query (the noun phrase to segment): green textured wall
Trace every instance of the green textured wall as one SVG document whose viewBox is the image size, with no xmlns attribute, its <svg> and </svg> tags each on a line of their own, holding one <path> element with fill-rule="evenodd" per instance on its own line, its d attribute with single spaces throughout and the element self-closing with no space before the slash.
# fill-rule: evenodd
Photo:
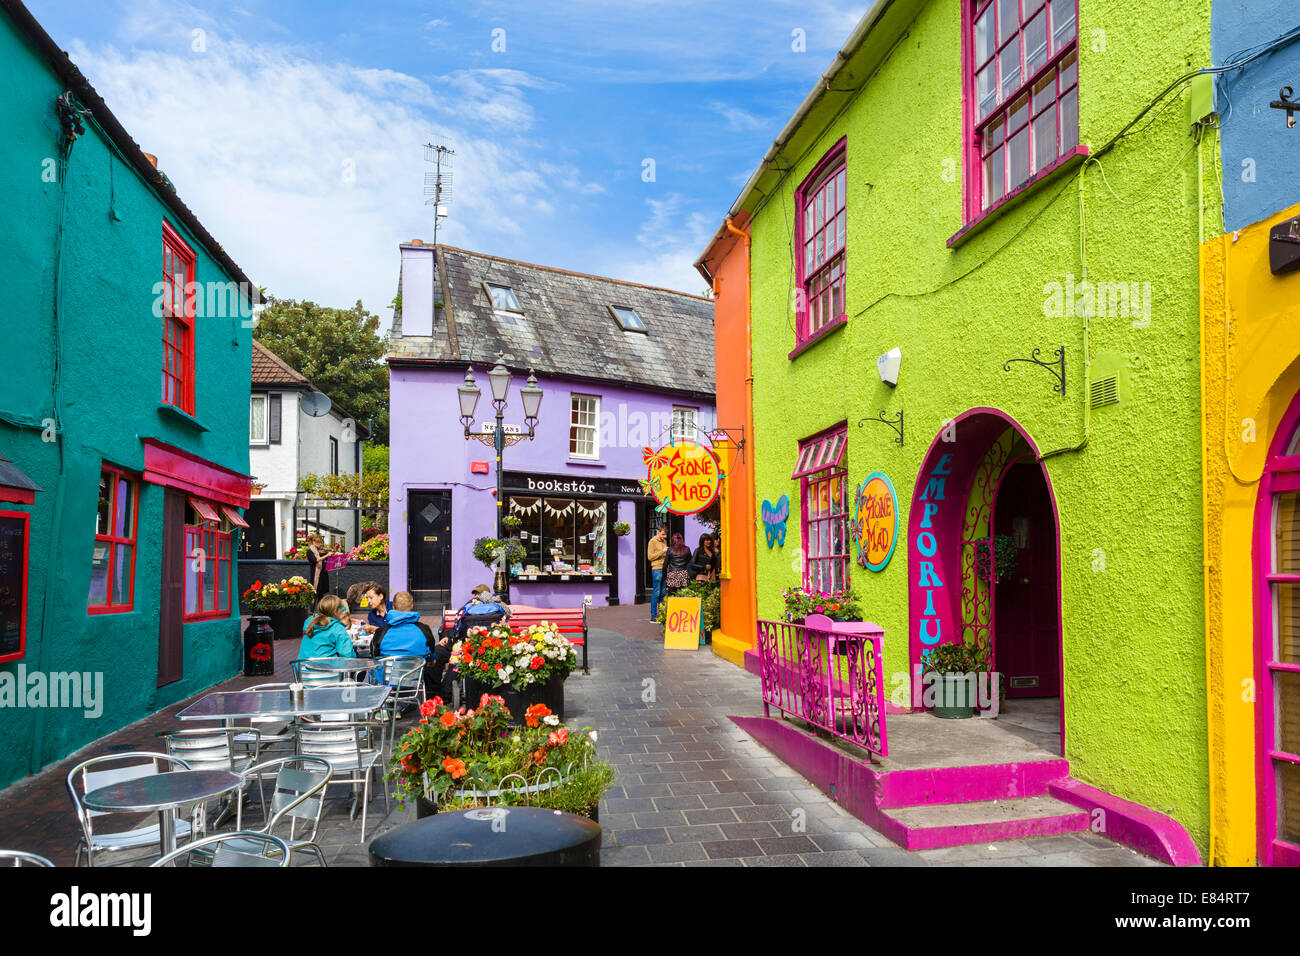
<svg viewBox="0 0 1300 956">
<path fill-rule="evenodd" d="M 962 225 L 961 11 L 957 0 L 936 0 L 926 5 L 877 73 L 804 154 L 793 158 L 781 190 L 756 209 L 752 228 L 756 497 L 798 501 L 798 484 L 790 480 L 798 439 L 847 418 L 849 480 L 854 487 L 875 469 L 889 474 L 900 497 L 899 536 L 904 536 L 916 470 L 944 421 L 976 406 L 997 407 L 1020 423 L 1041 451 L 1077 446 L 1084 438 L 1083 320 L 1044 315 L 1045 284 L 1085 274 L 1094 281 L 1151 283 L 1151 323 L 1137 328 L 1130 317 L 1096 317 L 1091 326 L 1091 354 L 1114 353 L 1132 365 L 1126 402 L 1093 411 L 1087 449 L 1047 459 L 1059 510 L 1062 557 L 1066 753 L 1076 778 L 1176 817 L 1205 850 L 1208 818 L 1200 515 L 1197 246 L 1199 152 L 1187 134 L 1185 93 L 1100 159 L 1109 187 L 1095 164 L 1085 168 L 1082 201 L 1076 171 L 1036 184 L 1029 196 L 953 251 L 945 243 Z M 1175 78 L 1209 60 L 1208 13 L 1169 18 L 1167 4 L 1151 0 L 1080 1 L 1080 139 L 1096 150 Z M 840 136 L 847 136 L 849 325 L 793 360 L 793 190 Z M 875 575 L 855 565 L 853 576 L 869 617 L 886 627 L 886 673 L 908 668 L 908 554 L 903 539 L 886 570 Z M 795 550 L 801 546 L 797 505 L 784 549 L 758 548 L 759 617 L 779 616 L 781 588 L 799 583 Z M 1049 371 L 1004 360 L 1067 347 L 1068 394 L 1059 396 Z M 904 353 L 898 389 L 880 383 L 874 359 L 895 345 Z M 858 419 L 905 408 L 906 445 L 900 449 L 890 428 Z"/>
<path fill-rule="evenodd" d="M 0 787 L 134 720 L 236 673 L 239 667 L 239 617 L 184 625 L 183 680 L 157 689 L 162 488 L 141 483 L 133 612 L 94 616 L 87 614 L 97 483 L 103 461 L 141 472 L 144 438 L 154 438 L 241 473 L 248 472 L 248 396 L 252 332 L 238 318 L 200 319 L 196 324 L 196 415 L 206 432 L 159 412 L 162 355 L 161 320 L 153 314 L 154 284 L 161 279 L 161 227 L 166 216 L 196 252 L 198 281 L 231 281 L 194 237 L 188 234 L 153 191 L 91 129 L 73 145 L 65 183 L 45 181 L 46 160 L 57 156 L 58 124 L 54 104 L 62 89 L 53 73 L 0 14 L 0 87 L 7 142 L 0 155 L 0 191 L 5 198 L 0 231 L 0 286 L 6 293 L 0 324 L 8 356 L 0 383 L 0 450 L 41 487 L 32 506 L 0 506 L 31 513 L 26 657 L 0 666 L 0 671 L 98 671 L 104 674 L 103 714 L 88 720 L 80 710 L 0 710 Z M 61 442 L 45 442 L 40 429 L 14 423 L 53 418 L 55 406 L 54 262 L 60 190 L 67 187 L 63 243 L 60 374 Z M 185 144 L 152 144 L 163 155 Z"/>
</svg>

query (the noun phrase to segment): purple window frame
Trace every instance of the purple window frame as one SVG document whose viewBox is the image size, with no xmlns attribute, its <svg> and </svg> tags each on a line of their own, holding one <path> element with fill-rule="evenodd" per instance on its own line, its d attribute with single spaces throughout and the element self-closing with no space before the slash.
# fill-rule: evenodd
<svg viewBox="0 0 1300 956">
<path fill-rule="evenodd" d="M 966 126 L 965 173 L 965 221 L 969 223 L 1011 199 L 1036 179 L 1079 151 L 1078 114 L 1078 0 L 963 0 L 964 120 Z M 985 113 L 978 95 L 979 76 L 987 72 L 991 76 L 992 104 Z M 1014 172 L 1012 141 L 1024 137 L 1024 171 Z M 990 40 L 983 50 L 977 41 L 977 28 L 987 15 Z M 1041 26 L 1043 41 L 1041 57 L 1025 49 Z M 1017 18 L 1013 29 L 1009 23 L 1012 10 Z M 999 189 L 994 189 L 998 170 L 1001 174 Z M 1052 148 L 1047 149 L 1049 122 Z"/>
<path fill-rule="evenodd" d="M 791 359 L 802 349 L 847 321 L 845 298 L 847 283 L 847 186 L 846 138 L 841 138 L 823 157 L 798 187 L 795 194 L 796 349 L 790 354 Z M 819 292 L 826 291 L 825 303 L 818 303 L 811 290 L 816 284 Z M 825 240 L 828 235 L 835 244 L 833 251 L 827 254 Z M 832 205 L 831 216 L 827 218 L 825 204 L 829 200 Z M 821 254 L 817 255 L 819 237 L 822 241 Z M 810 251 L 816 261 L 809 263 Z"/>
<path fill-rule="evenodd" d="M 804 555 L 803 587 L 810 590 L 832 590 L 835 577 L 832 564 L 839 563 L 839 588 L 847 588 L 850 584 L 851 560 L 848 528 L 849 514 L 847 467 L 843 462 L 847 446 L 847 421 L 800 441 L 798 462 L 794 476 L 800 481 L 801 529 Z M 833 547 L 835 538 L 833 526 L 836 522 L 839 526 L 839 550 L 825 555 L 812 556 L 821 549 L 812 547 L 813 535 L 820 535 L 824 526 L 827 540 Z M 827 513 L 813 513 L 814 498 L 824 485 L 827 490 Z M 834 488 L 837 483 L 839 491 L 839 511 L 834 508 Z M 810 456 L 816 456 L 816 461 L 805 461 Z"/>
</svg>

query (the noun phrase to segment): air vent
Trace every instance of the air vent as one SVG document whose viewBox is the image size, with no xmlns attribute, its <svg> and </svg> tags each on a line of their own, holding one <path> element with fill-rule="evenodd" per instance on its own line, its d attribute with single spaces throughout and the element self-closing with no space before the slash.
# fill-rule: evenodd
<svg viewBox="0 0 1300 956">
<path fill-rule="evenodd" d="M 1090 407 L 1097 408 L 1118 403 L 1119 399 L 1118 380 L 1116 374 L 1091 382 Z"/>
</svg>

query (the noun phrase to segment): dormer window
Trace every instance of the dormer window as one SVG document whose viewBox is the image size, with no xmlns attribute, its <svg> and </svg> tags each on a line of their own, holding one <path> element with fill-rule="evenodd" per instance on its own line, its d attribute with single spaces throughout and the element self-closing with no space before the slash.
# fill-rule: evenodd
<svg viewBox="0 0 1300 956">
<path fill-rule="evenodd" d="M 611 312 L 621 328 L 626 331 L 647 332 L 646 327 L 644 323 L 632 308 L 619 306 L 610 306 Z"/>
<path fill-rule="evenodd" d="M 485 288 L 492 302 L 493 310 L 519 313 L 523 312 L 511 287 L 488 283 L 484 283 Z"/>
</svg>

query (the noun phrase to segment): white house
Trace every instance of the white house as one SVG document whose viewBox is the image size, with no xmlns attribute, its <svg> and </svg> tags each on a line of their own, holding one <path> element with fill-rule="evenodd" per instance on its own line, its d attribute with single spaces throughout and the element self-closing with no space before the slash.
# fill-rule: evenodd
<svg viewBox="0 0 1300 956">
<path fill-rule="evenodd" d="M 299 533 L 320 533 L 327 542 L 350 548 L 360 540 L 360 514 L 348 510 L 312 508 L 311 500 L 298 495 L 303 474 L 348 474 L 361 472 L 361 442 L 369 437 L 368 430 L 331 402 L 328 411 L 319 411 L 325 404 L 309 380 L 260 343 L 253 340 L 250 406 L 250 470 L 254 479 L 254 495 L 245 516 L 249 523 L 240 559 L 273 560 L 281 558 L 295 545 L 294 522 Z"/>
</svg>

